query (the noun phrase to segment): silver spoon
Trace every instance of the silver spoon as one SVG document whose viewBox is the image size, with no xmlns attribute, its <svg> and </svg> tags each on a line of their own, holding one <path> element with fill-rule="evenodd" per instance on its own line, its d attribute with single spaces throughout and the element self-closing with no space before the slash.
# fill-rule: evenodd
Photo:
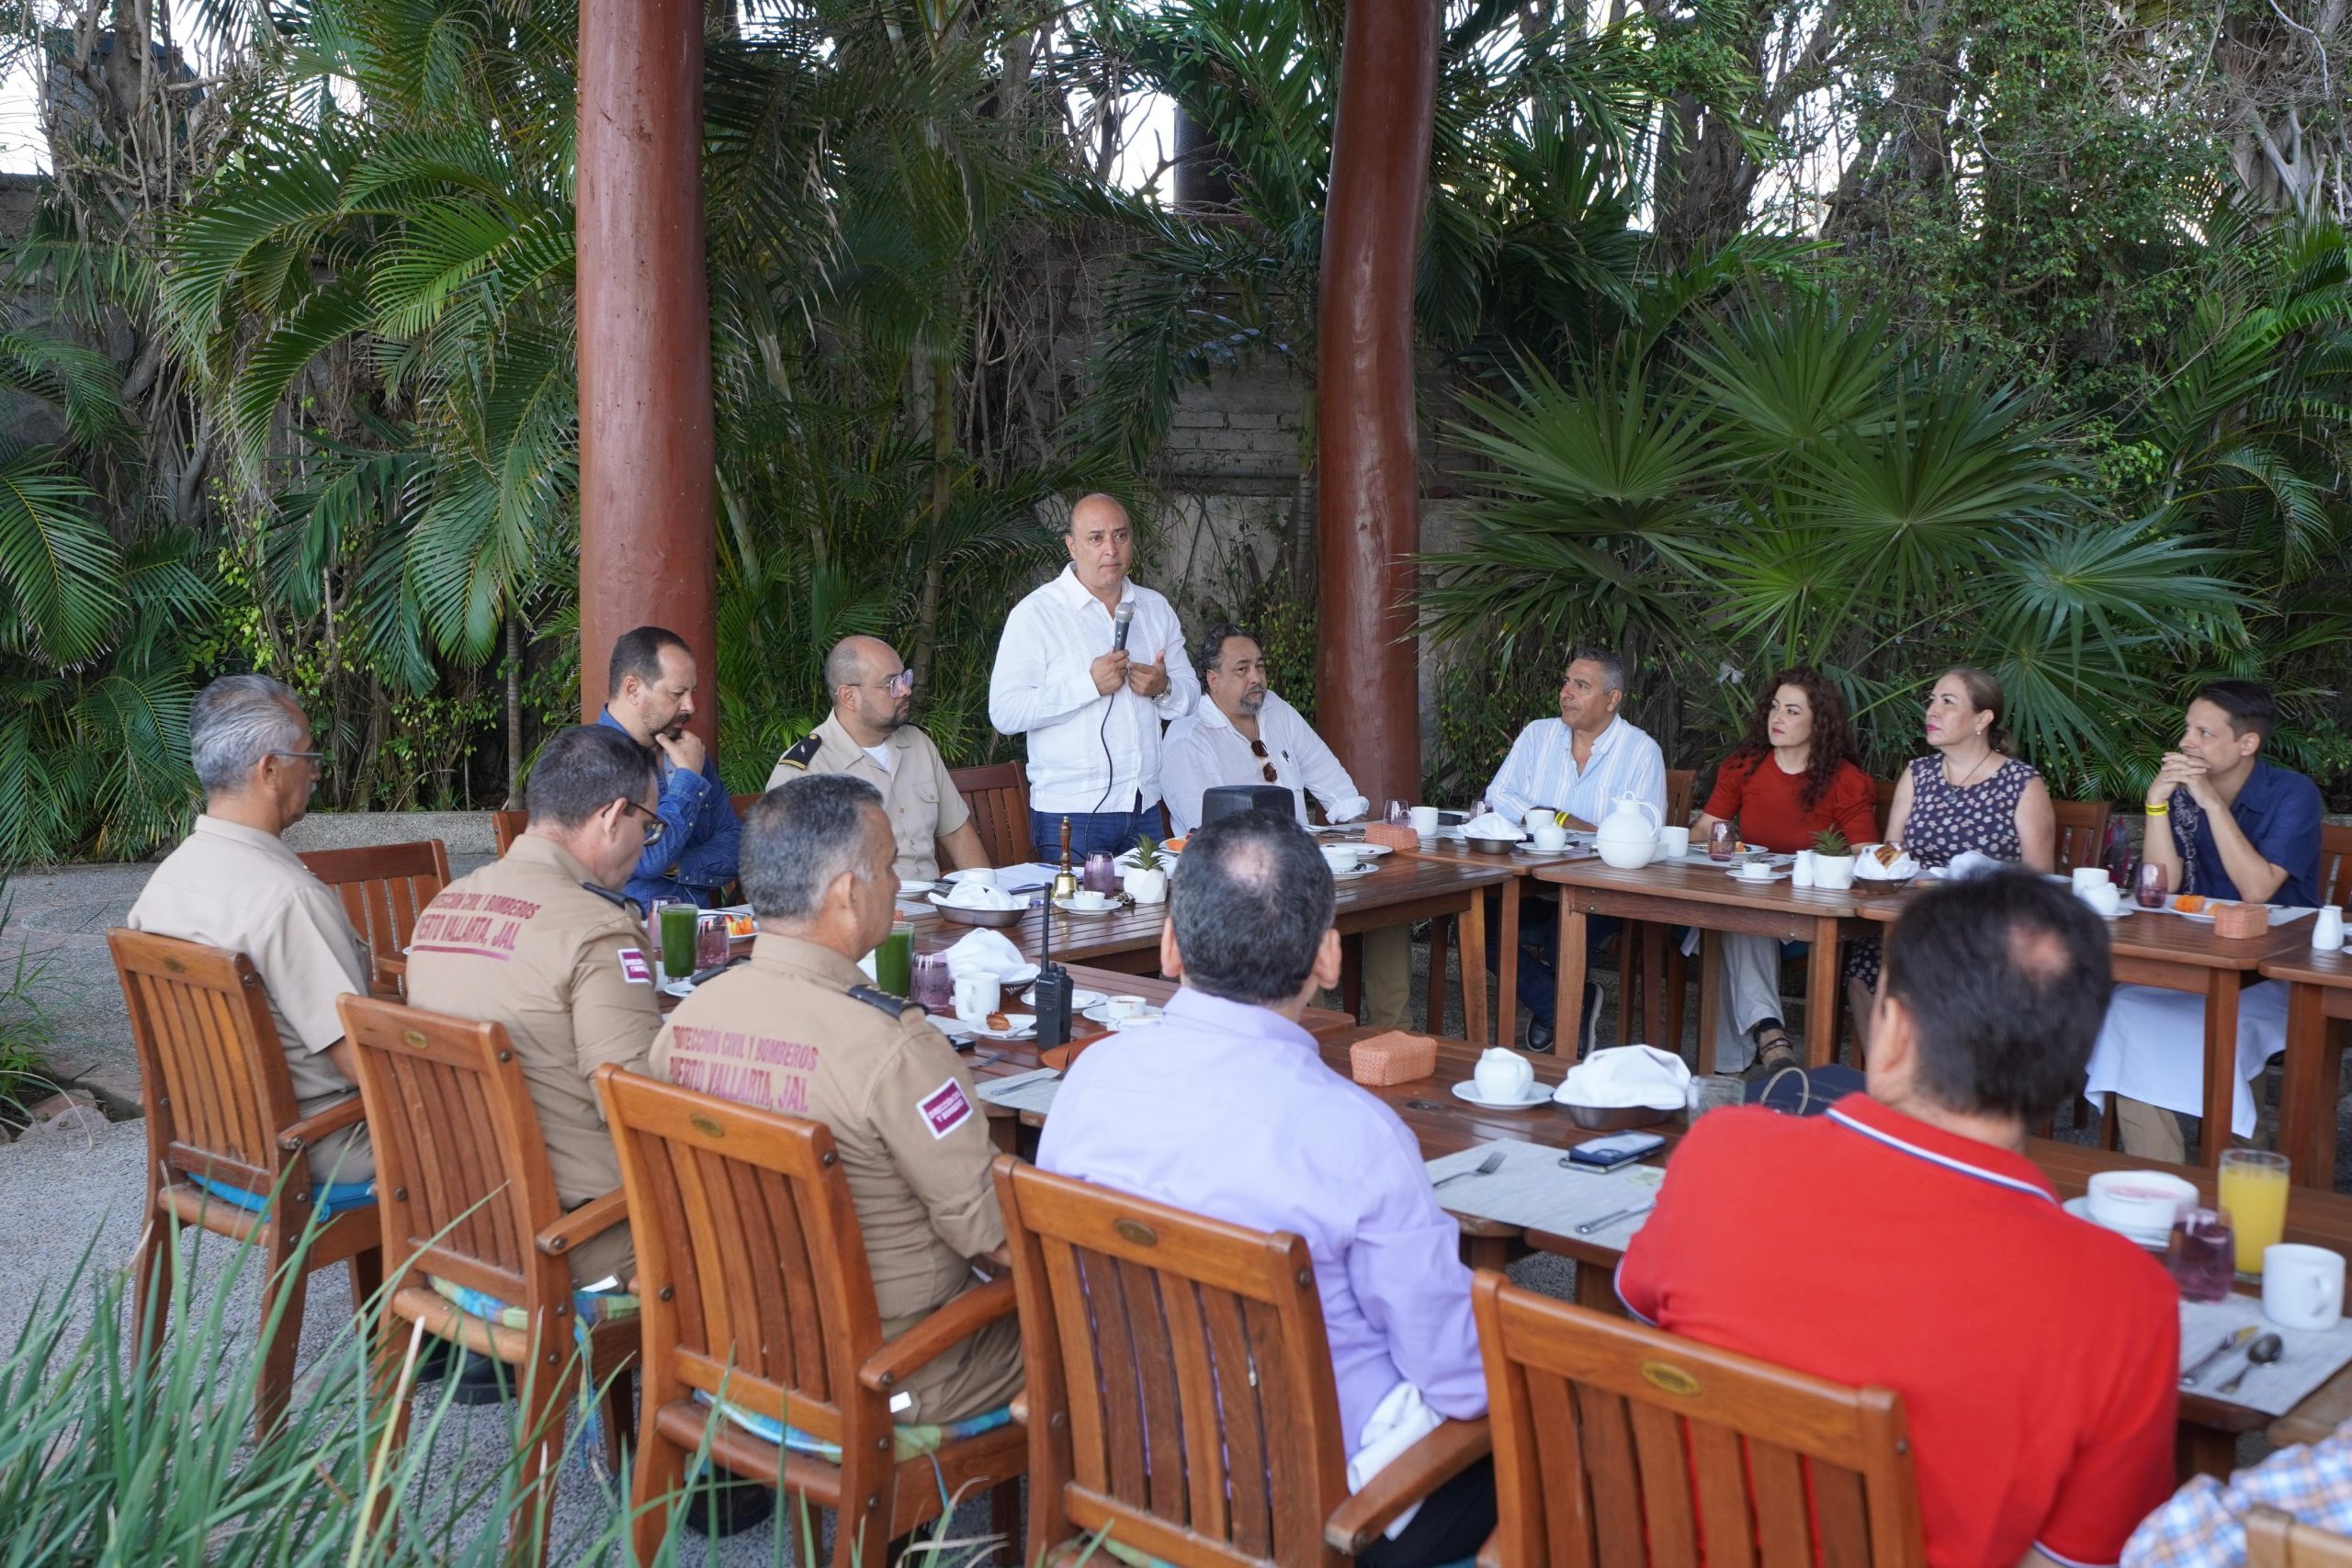
<svg viewBox="0 0 2352 1568">
<path fill-rule="evenodd" d="M 1454 1172 L 1432 1183 L 1433 1189 L 1467 1177 L 1490 1175 L 1500 1168 L 1506 1157 L 1502 1150 L 1498 1149 L 1487 1156 L 1476 1169 Z"/>
<path fill-rule="evenodd" d="M 2266 1333 L 2255 1340 L 2248 1348 L 2245 1365 L 2232 1378 L 2216 1391 L 2219 1394 L 2229 1394 L 2237 1391 L 2246 1375 L 2256 1367 L 2273 1363 L 2281 1357 L 2284 1343 L 2277 1334 Z"/>
</svg>

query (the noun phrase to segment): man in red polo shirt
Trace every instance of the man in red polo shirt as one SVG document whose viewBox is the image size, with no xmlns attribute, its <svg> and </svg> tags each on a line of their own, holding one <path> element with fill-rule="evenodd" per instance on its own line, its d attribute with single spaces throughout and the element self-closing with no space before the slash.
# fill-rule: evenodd
<svg viewBox="0 0 2352 1568">
<path fill-rule="evenodd" d="M 1676 1150 L 1657 1206 L 1620 1264 L 1618 1293 L 1636 1314 L 1676 1334 L 1849 1384 L 1889 1387 L 1905 1396 L 1930 1562 L 1937 1568 L 1994 1568 L 2046 1558 L 2063 1564 L 2113 1564 L 2136 1523 L 2172 1491 L 2178 1365 L 2177 1292 L 2161 1266 L 2129 1240 L 2064 1214 L 2049 1183 L 2023 1153 L 2027 1132 L 2079 1084 L 2112 984 L 2109 944 L 2099 921 L 2063 888 L 2019 874 L 1939 887 L 1917 900 L 1888 934 L 1866 1066 L 1867 1089 L 1807 1120 L 1745 1107 L 1706 1117 Z"/>
</svg>

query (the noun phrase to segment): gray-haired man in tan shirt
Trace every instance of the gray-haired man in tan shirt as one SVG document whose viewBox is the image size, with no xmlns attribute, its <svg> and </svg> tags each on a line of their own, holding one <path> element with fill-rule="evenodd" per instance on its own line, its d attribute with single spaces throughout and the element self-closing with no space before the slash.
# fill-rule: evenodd
<svg viewBox="0 0 2352 1568">
<path fill-rule="evenodd" d="M 368 993 L 368 968 L 340 899 L 282 841 L 281 833 L 305 814 L 323 761 L 293 691 L 261 675 L 236 675 L 215 681 L 196 697 L 189 715 L 191 761 L 208 800 L 189 836 L 157 866 L 126 919 L 130 929 L 241 953 L 251 962 L 264 984 L 300 1109 L 305 1116 L 356 1090 L 351 1047 L 345 1040 L 335 1000 L 345 993 Z M 366 1183 L 375 1172 L 363 1122 L 318 1141 L 308 1151 L 312 1173 L 331 1184 Z"/>
</svg>

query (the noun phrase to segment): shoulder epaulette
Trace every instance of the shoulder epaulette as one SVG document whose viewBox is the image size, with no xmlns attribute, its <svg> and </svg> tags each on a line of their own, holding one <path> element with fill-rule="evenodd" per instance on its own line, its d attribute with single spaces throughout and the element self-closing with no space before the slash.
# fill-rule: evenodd
<svg viewBox="0 0 2352 1568">
<path fill-rule="evenodd" d="M 822 736 L 814 730 L 783 752 L 779 760 L 779 766 L 787 765 L 805 772 L 821 750 L 823 742 Z"/>
<path fill-rule="evenodd" d="M 586 890 L 605 900 L 634 913 L 636 909 L 636 901 L 624 893 L 591 882 L 583 881 L 579 885 Z"/>
<path fill-rule="evenodd" d="M 894 1020 L 899 1019 L 913 1004 L 910 1001 L 873 986 L 859 984 L 847 988 L 847 996 L 886 1013 Z"/>
</svg>

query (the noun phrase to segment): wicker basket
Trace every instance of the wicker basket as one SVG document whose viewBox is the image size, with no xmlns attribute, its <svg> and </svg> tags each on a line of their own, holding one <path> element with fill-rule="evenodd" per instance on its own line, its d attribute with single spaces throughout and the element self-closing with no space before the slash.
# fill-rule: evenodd
<svg viewBox="0 0 2352 1568">
<path fill-rule="evenodd" d="M 2269 929 L 2270 912 L 2267 905 L 2249 902 L 2217 905 L 2214 914 L 2214 929 L 2217 936 L 2224 939 L 2240 940 L 2261 936 Z"/>
<path fill-rule="evenodd" d="M 1351 1043 L 1350 1050 L 1351 1075 L 1358 1083 L 1376 1087 L 1401 1084 L 1432 1076 L 1436 1066 L 1436 1043 L 1432 1038 L 1396 1032 L 1391 1032 Z"/>
</svg>

